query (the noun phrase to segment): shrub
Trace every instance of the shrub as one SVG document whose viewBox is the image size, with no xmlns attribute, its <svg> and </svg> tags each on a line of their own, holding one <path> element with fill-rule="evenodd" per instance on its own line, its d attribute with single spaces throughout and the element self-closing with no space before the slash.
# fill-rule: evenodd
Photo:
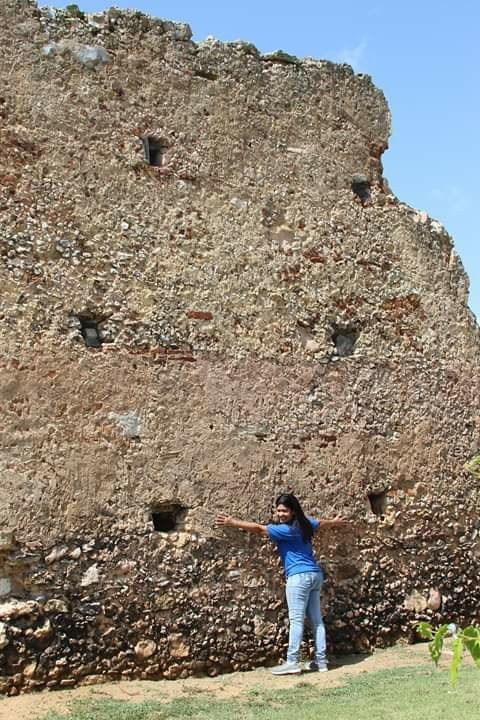
<svg viewBox="0 0 480 720">
<path fill-rule="evenodd" d="M 458 670 L 463 658 L 463 654 L 465 649 L 471 654 L 476 666 L 480 669 L 480 627 L 471 625 L 463 629 L 457 627 L 453 624 L 442 624 L 435 630 L 430 623 L 423 621 L 416 626 L 417 633 L 424 639 L 429 640 L 429 651 L 432 659 L 437 667 L 442 652 L 445 637 L 450 634 L 454 637 L 452 642 L 453 655 L 450 667 L 450 680 L 453 687 L 456 683 L 458 678 Z"/>
<path fill-rule="evenodd" d="M 85 19 L 85 14 L 84 12 L 80 10 L 79 6 L 75 4 L 70 4 L 65 7 L 65 11 L 69 16 L 83 20 Z"/>
</svg>

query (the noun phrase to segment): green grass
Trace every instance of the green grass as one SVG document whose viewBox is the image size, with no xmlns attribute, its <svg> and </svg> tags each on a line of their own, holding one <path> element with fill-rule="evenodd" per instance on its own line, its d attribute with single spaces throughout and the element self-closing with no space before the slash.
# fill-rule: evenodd
<svg viewBox="0 0 480 720">
<path fill-rule="evenodd" d="M 152 701 L 147 701 L 140 703 L 133 703 L 125 701 L 109 700 L 96 700 L 92 701 L 73 701 L 71 713 L 66 714 L 54 712 L 50 712 L 46 715 L 42 716 L 41 720 L 159 720 L 163 720 L 168 717 L 165 713 L 166 707 L 163 703 Z"/>
<path fill-rule="evenodd" d="M 450 687 L 447 672 L 423 668 L 402 668 L 357 676 L 341 687 L 323 690 L 318 686 L 305 683 L 289 689 L 252 689 L 241 699 L 219 700 L 209 694 L 191 695 L 166 703 L 151 700 L 140 704 L 109 700 L 75 703 L 70 714 L 47 714 L 41 720 L 265 720 L 320 720 L 325 717 L 334 720 L 384 720 L 390 718 L 404 720 L 478 720 L 478 708 L 480 704 L 480 673 L 475 668 L 462 668 L 455 690 Z"/>
</svg>

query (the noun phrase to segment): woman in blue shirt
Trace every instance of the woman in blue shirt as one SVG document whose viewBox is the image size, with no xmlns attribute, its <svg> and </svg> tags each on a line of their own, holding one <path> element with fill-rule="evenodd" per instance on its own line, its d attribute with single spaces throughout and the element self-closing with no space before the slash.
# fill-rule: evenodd
<svg viewBox="0 0 480 720">
<path fill-rule="evenodd" d="M 273 675 L 296 674 L 301 672 L 299 661 L 300 647 L 303 635 L 305 614 L 307 616 L 313 632 L 315 643 L 315 660 L 306 664 L 305 669 L 322 672 L 327 671 L 325 630 L 320 607 L 320 595 L 324 577 L 322 569 L 316 562 L 313 555 L 312 538 L 318 527 L 337 527 L 345 525 L 346 521 L 341 518 L 315 520 L 305 515 L 297 498 L 292 494 L 282 494 L 275 501 L 278 524 L 263 525 L 240 520 L 224 515 L 219 515 L 216 521 L 218 525 L 236 528 L 267 537 L 275 543 L 285 571 L 286 581 L 286 594 L 289 618 L 289 641 L 286 662 L 272 670 Z"/>
</svg>

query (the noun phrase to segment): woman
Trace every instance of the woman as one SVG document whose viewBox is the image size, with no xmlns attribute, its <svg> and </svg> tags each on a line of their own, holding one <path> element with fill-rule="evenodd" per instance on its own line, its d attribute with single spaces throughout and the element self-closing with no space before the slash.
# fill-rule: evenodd
<svg viewBox="0 0 480 720">
<path fill-rule="evenodd" d="M 236 528 L 267 537 L 275 543 L 285 571 L 286 579 L 286 592 L 289 620 L 289 642 L 286 662 L 272 670 L 273 675 L 297 674 L 301 672 L 299 661 L 300 647 L 303 635 L 305 614 L 307 616 L 313 631 L 315 643 L 315 660 L 306 664 L 306 670 L 323 672 L 327 671 L 325 630 L 320 607 L 320 595 L 324 577 L 323 571 L 313 558 L 312 539 L 318 527 L 337 527 L 345 525 L 346 521 L 341 518 L 315 520 L 305 515 L 297 498 L 292 494 L 282 494 L 275 501 L 278 524 L 265 525 L 239 520 L 226 515 L 219 515 L 216 520 L 216 525 Z"/>
</svg>

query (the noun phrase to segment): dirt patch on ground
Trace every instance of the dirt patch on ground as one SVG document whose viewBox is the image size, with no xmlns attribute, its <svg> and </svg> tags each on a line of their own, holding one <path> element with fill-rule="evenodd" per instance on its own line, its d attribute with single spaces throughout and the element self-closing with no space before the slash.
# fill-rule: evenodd
<svg viewBox="0 0 480 720">
<path fill-rule="evenodd" d="M 331 662 L 329 673 L 303 673 L 299 676 L 272 677 L 269 668 L 261 668 L 250 672 L 236 673 L 209 678 L 192 678 L 174 681 L 127 681 L 80 687 L 68 690 L 34 693 L 0 699 L 0 720 L 36 720 L 51 710 L 66 711 L 73 700 L 110 698 L 131 701 L 139 703 L 147 699 L 167 702 L 175 698 L 198 693 L 210 693 L 220 699 L 238 697 L 253 689 L 271 689 L 273 684 L 279 688 L 290 688 L 301 682 L 326 688 L 342 685 L 348 678 L 360 674 L 414 665 L 430 665 L 426 643 L 410 646 L 399 646 L 385 650 L 378 650 L 371 655 L 356 655 L 338 658 Z M 443 661 L 448 663 L 448 655 Z"/>
</svg>

